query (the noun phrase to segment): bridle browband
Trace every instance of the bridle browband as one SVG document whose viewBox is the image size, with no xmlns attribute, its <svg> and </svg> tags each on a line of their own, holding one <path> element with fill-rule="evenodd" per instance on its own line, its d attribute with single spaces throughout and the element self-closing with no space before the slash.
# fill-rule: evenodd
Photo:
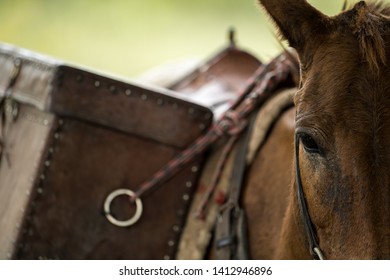
<svg viewBox="0 0 390 280">
<path fill-rule="evenodd" d="M 310 250 L 311 255 L 315 258 L 320 260 L 324 260 L 325 258 L 320 248 L 317 240 L 318 240 L 315 230 L 308 211 L 306 200 L 304 195 L 301 177 L 299 161 L 299 153 L 300 135 L 295 133 L 295 173 L 296 177 L 297 189 L 298 202 L 302 219 L 304 224 L 305 231 L 309 242 Z"/>
</svg>

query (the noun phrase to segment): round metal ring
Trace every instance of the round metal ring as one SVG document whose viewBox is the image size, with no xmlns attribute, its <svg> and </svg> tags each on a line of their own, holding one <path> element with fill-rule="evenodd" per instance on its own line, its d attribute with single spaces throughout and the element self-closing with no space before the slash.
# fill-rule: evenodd
<svg viewBox="0 0 390 280">
<path fill-rule="evenodd" d="M 128 189 L 117 189 L 109 194 L 106 199 L 104 203 L 104 210 L 106 217 L 108 220 L 110 222 L 114 225 L 120 227 L 126 227 L 131 226 L 137 222 L 141 216 L 142 215 L 143 207 L 142 202 L 140 198 L 136 198 L 135 200 L 135 204 L 136 208 L 134 215 L 130 219 L 123 221 L 118 220 L 111 215 L 110 211 L 110 207 L 113 200 L 117 197 L 121 195 L 126 195 L 133 198 L 135 197 L 135 193 L 132 191 Z"/>
</svg>

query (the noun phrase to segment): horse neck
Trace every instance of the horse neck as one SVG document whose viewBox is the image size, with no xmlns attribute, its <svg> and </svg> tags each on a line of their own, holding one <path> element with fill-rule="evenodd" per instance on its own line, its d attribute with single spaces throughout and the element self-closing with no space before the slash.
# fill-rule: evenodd
<svg viewBox="0 0 390 280">
<path fill-rule="evenodd" d="M 304 231 L 304 227 L 298 204 L 296 192 L 296 187 L 294 183 L 294 187 L 291 188 L 288 205 L 282 228 L 281 239 L 280 237 L 279 243 L 278 250 L 277 248 L 275 259 L 312 259 L 312 256 L 310 254 L 308 242 Z"/>
</svg>

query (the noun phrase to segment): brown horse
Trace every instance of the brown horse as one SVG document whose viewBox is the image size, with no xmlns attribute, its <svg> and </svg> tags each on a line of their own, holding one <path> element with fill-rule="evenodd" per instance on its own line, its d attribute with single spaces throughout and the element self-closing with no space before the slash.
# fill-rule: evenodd
<svg viewBox="0 0 390 280">
<path fill-rule="evenodd" d="M 334 17 L 325 16 L 303 0 L 261 0 L 260 2 L 276 24 L 283 38 L 288 40 L 289 44 L 296 49 L 299 56 L 301 71 L 300 87 L 295 96 L 295 109 L 285 113 L 275 126 L 268 140 L 259 152 L 249 173 L 247 185 L 243 200 L 248 217 L 251 252 L 253 258 L 281 259 L 309 259 L 317 256 L 322 252 L 326 259 L 390 259 L 390 145 L 390 70 L 387 62 L 390 57 L 390 6 L 381 2 L 369 3 L 362 2 Z M 303 202 L 298 197 L 301 190 Z M 294 161 L 294 138 L 296 152 Z"/>
</svg>

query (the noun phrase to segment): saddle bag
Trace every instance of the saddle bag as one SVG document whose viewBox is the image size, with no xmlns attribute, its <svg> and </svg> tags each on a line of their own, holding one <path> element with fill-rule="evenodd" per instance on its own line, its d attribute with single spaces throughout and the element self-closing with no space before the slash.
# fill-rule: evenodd
<svg viewBox="0 0 390 280">
<path fill-rule="evenodd" d="M 213 112 L 208 108 L 189 101 L 185 94 L 179 95 L 170 90 L 150 88 L 76 67 L 30 52 L 5 45 L 0 46 L 0 259 L 174 259 L 180 238 L 187 217 L 187 213 L 202 166 L 203 156 L 198 157 L 181 168 L 176 174 L 140 199 L 142 203 L 128 203 L 132 193 L 120 192 L 124 190 L 137 191 L 139 186 L 190 145 L 209 128 L 213 120 Z M 235 65 L 243 65 L 230 57 L 241 53 L 232 50 L 219 53 L 219 59 L 210 59 L 211 67 L 196 71 L 170 88 L 185 93 L 209 87 L 210 81 L 220 85 L 219 91 L 236 90 L 253 72 L 258 65 L 255 58 L 247 58 L 244 63 L 252 62 L 244 74 L 234 75 Z M 131 218 L 139 220 L 127 227 L 118 226 L 118 222 Z M 107 218 L 107 202 L 110 212 L 114 221 Z M 234 87 L 224 84 L 224 80 L 234 83 Z M 213 78 L 207 75 L 208 71 L 213 71 Z M 218 65 L 225 60 L 227 64 Z"/>
<path fill-rule="evenodd" d="M 118 227 L 109 222 L 104 215 L 103 205 L 107 196 L 115 189 L 129 189 L 135 191 L 138 186 L 172 158 L 195 140 L 212 122 L 212 113 L 209 109 L 174 97 L 169 91 L 149 89 L 66 65 L 53 60 L 3 45 L 0 49 L 0 97 L 2 101 L 0 183 L 0 258 L 37 259 L 159 259 L 173 257 L 175 250 L 175 242 L 185 218 L 187 206 L 200 169 L 201 158 L 197 159 L 143 200 L 143 210 L 139 221 L 131 227 Z M 112 210 L 119 220 L 124 220 L 133 214 L 128 200 L 121 196 L 112 203 Z"/>
</svg>

